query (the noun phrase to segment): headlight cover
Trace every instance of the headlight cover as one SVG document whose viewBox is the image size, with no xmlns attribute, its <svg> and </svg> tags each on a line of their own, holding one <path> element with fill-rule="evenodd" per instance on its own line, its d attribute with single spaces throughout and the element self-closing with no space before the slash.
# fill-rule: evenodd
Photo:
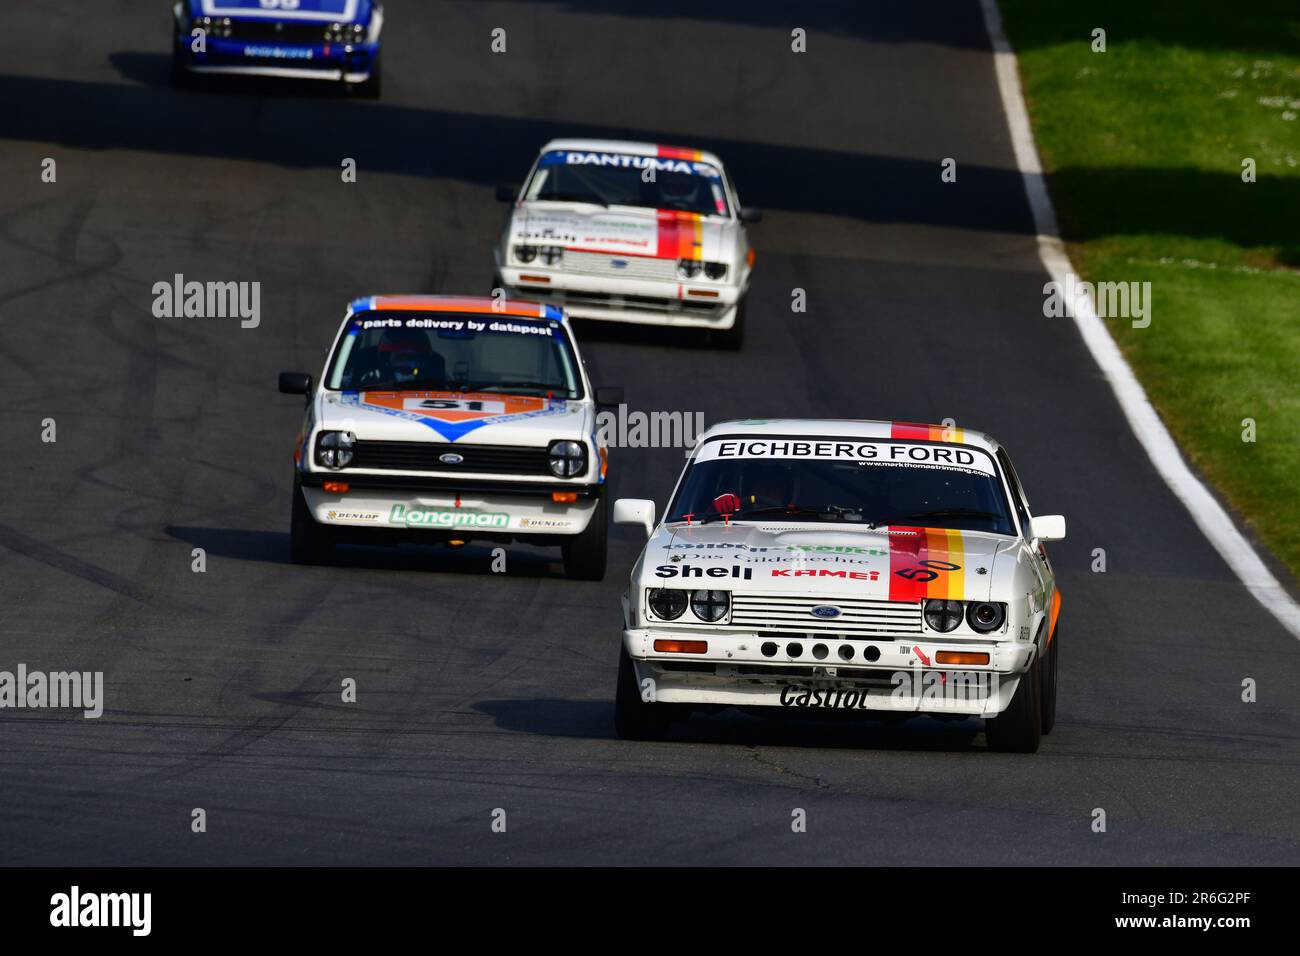
<svg viewBox="0 0 1300 956">
<path fill-rule="evenodd" d="M 972 629 L 980 633 L 990 633 L 1001 628 L 1006 618 L 1005 604 L 993 602 L 972 602 L 967 606 L 966 617 L 968 623 Z"/>
<path fill-rule="evenodd" d="M 536 246 L 524 244 L 514 246 L 514 255 L 517 260 L 524 263 L 531 263 L 537 256 L 538 250 Z"/>
<path fill-rule="evenodd" d="M 586 470 L 586 449 L 580 442 L 569 440 L 558 440 L 551 443 L 548 449 L 548 464 L 555 477 L 566 478 L 576 477 Z"/>
<path fill-rule="evenodd" d="M 699 275 L 701 270 L 702 264 L 699 260 L 685 259 L 679 259 L 677 266 L 677 274 L 683 278 L 692 279 Z"/>
<path fill-rule="evenodd" d="M 318 464 L 331 469 L 340 469 L 351 463 L 354 453 L 355 436 L 351 432 L 331 431 L 325 431 L 318 437 L 316 459 Z"/>
<path fill-rule="evenodd" d="M 692 611 L 697 618 L 708 623 L 716 623 L 726 616 L 730 608 L 730 592 L 722 590 L 711 590 L 699 589 L 691 592 L 690 602 Z"/>
<path fill-rule="evenodd" d="M 939 599 L 927 599 L 923 606 L 923 615 L 926 623 L 931 629 L 943 633 L 951 632 L 961 623 L 964 611 L 963 602 L 955 600 Z"/>
<path fill-rule="evenodd" d="M 648 590 L 647 601 L 650 609 L 657 618 L 670 621 L 679 618 L 686 611 L 688 591 L 678 589 L 656 588 Z"/>
<path fill-rule="evenodd" d="M 719 262 L 704 262 L 703 267 L 704 273 L 707 278 L 714 280 L 719 280 L 725 278 L 728 270 L 727 264 Z"/>
<path fill-rule="evenodd" d="M 557 246 L 543 246 L 540 250 L 540 256 L 541 260 L 545 265 L 552 266 L 558 265 L 561 261 L 563 256 L 563 247 Z"/>
</svg>

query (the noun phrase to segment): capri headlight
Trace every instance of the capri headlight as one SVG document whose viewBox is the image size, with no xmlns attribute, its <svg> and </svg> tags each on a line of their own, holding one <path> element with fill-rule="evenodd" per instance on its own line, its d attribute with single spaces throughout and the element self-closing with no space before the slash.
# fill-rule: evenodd
<svg viewBox="0 0 1300 956">
<path fill-rule="evenodd" d="M 569 440 L 559 440 L 551 443 L 548 449 L 548 464 L 552 473 L 558 477 L 565 478 L 575 477 L 583 473 L 586 467 L 586 449 L 580 442 Z"/>
<path fill-rule="evenodd" d="M 692 612 L 701 620 L 711 623 L 715 623 L 723 619 L 729 611 L 730 603 L 730 592 L 722 590 L 701 590 L 692 591 L 690 601 Z"/>
<path fill-rule="evenodd" d="M 946 633 L 952 631 L 962 622 L 964 608 L 961 601 L 942 599 L 926 599 L 923 608 L 923 613 L 926 624 L 933 630 Z"/>
<path fill-rule="evenodd" d="M 972 602 L 967 607 L 966 620 L 973 630 L 982 633 L 988 633 L 1000 629 L 1005 621 L 1005 604 L 990 602 Z"/>
<path fill-rule="evenodd" d="M 514 247 L 514 254 L 516 259 L 523 263 L 530 263 L 536 258 L 538 252 L 537 247 L 531 245 L 521 244 Z"/>
<path fill-rule="evenodd" d="M 687 591 L 679 589 L 656 588 L 650 589 L 647 596 L 649 607 L 656 617 L 663 620 L 675 620 L 683 614 L 687 605 Z"/>
<path fill-rule="evenodd" d="M 722 279 L 726 276 L 728 268 L 727 264 L 719 262 L 705 262 L 703 266 L 704 273 L 708 279 L 718 280 Z"/>
<path fill-rule="evenodd" d="M 679 259 L 677 266 L 677 273 L 680 277 L 692 279 L 699 275 L 701 268 L 701 262 L 697 260 L 687 259 Z"/>
<path fill-rule="evenodd" d="M 355 436 L 351 432 L 332 431 L 322 432 L 318 440 L 316 457 L 318 464 L 331 469 L 337 469 L 345 467 L 352 462 L 354 451 Z"/>
<path fill-rule="evenodd" d="M 543 246 L 540 250 L 540 257 L 542 262 L 549 266 L 553 266 L 557 265 L 561 262 L 563 255 L 563 247 L 557 246 Z"/>
</svg>

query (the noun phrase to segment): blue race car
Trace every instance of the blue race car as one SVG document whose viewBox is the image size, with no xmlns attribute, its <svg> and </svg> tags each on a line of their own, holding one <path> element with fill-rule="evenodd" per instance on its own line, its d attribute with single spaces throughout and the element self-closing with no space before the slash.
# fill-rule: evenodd
<svg viewBox="0 0 1300 956">
<path fill-rule="evenodd" d="M 173 5 L 174 27 L 172 78 L 174 85 L 185 86 L 195 74 L 237 74 L 334 80 L 366 96 L 377 99 L 381 88 L 380 37 L 383 24 L 383 8 L 377 0 L 178 0 Z"/>
</svg>

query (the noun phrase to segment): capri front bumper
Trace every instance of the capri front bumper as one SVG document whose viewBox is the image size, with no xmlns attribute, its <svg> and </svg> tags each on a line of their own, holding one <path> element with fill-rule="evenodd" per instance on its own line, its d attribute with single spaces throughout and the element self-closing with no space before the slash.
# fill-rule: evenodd
<svg viewBox="0 0 1300 956">
<path fill-rule="evenodd" d="M 499 249 L 496 255 L 498 276 L 507 293 L 563 306 L 571 317 L 644 324 L 729 330 L 735 323 L 738 306 L 745 292 L 741 286 L 732 284 L 602 276 L 572 273 L 540 266 L 536 268 L 502 263 Z"/>
<path fill-rule="evenodd" d="M 820 635 L 742 633 L 731 629 L 657 628 L 624 629 L 623 644 L 636 669 L 638 682 L 653 681 L 656 702 L 769 707 L 789 712 L 903 712 L 991 717 L 1005 710 L 1033 657 L 1034 644 L 1020 641 L 938 642 L 930 639 Z M 988 664 L 944 665 L 947 654 L 988 654 Z"/>
</svg>

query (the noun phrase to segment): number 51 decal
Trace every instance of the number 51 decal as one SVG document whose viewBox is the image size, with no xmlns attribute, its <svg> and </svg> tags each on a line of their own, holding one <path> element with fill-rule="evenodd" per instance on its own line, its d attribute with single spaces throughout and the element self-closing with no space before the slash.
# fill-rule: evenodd
<svg viewBox="0 0 1300 956">
<path fill-rule="evenodd" d="M 895 572 L 896 575 L 911 580 L 923 583 L 931 582 L 939 578 L 939 571 L 954 571 L 962 569 L 960 565 L 946 562 L 931 560 L 924 560 L 919 562 L 920 567 L 903 568 Z"/>
</svg>

